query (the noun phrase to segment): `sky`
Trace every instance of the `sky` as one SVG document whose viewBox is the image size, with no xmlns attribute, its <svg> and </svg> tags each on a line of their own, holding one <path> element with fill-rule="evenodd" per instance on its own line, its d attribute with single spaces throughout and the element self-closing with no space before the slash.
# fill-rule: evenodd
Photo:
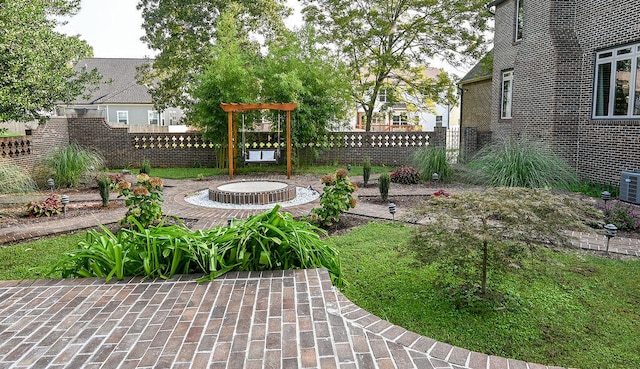
<svg viewBox="0 0 640 369">
<path fill-rule="evenodd" d="M 59 29 L 69 35 L 78 35 L 92 46 L 94 51 L 94 57 L 109 58 L 143 58 L 147 56 L 152 57 L 156 55 L 139 39 L 144 35 L 141 12 L 136 9 L 137 0 L 112 0 L 108 1 L 98 0 L 82 0 L 80 10 L 78 14 L 68 19 L 68 23 Z M 299 13 L 300 6 L 297 0 L 287 0 L 290 7 L 297 11 L 297 15 L 286 21 L 288 25 L 294 26 L 302 23 Z"/>
<path fill-rule="evenodd" d="M 136 9 L 137 0 L 81 0 L 81 8 L 78 14 L 68 19 L 68 23 L 59 29 L 63 32 L 70 35 L 78 35 L 92 46 L 94 51 L 94 58 L 137 58 L 154 57 L 155 53 L 147 47 L 140 39 L 144 35 L 141 12 Z M 302 19 L 300 14 L 301 6 L 298 0 L 287 0 L 288 6 L 294 9 L 294 15 L 285 21 L 289 27 L 302 25 Z M 454 68 L 448 65 L 434 60 L 431 65 L 435 67 L 443 68 L 449 72 L 462 77 L 471 67 Z"/>
</svg>

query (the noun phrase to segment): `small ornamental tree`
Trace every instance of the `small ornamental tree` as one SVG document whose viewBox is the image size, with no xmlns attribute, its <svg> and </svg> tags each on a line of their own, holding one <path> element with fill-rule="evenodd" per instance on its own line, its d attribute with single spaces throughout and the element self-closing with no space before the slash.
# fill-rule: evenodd
<svg viewBox="0 0 640 369">
<path fill-rule="evenodd" d="M 487 192 L 466 192 L 447 196 L 440 194 L 432 197 L 416 209 L 416 213 L 428 215 L 433 221 L 419 229 L 415 235 L 413 243 L 421 260 L 434 264 L 441 274 L 440 281 L 448 281 L 440 284 L 455 295 L 491 300 L 491 290 L 488 285 L 492 275 L 497 276 L 511 268 L 521 268 L 523 257 L 535 251 L 535 245 L 561 247 L 567 244 L 569 238 L 565 230 L 586 230 L 595 224 L 586 225 L 582 219 L 602 219 L 602 213 L 595 208 L 593 201 L 567 195 L 553 194 L 544 189 L 505 188 L 493 188 Z"/>
<path fill-rule="evenodd" d="M 312 209 L 312 213 L 315 217 L 317 222 L 324 226 L 330 226 L 338 221 L 341 214 L 356 206 L 357 200 L 352 196 L 353 192 L 357 191 L 357 187 L 355 183 L 351 182 L 348 176 L 348 171 L 344 169 L 338 169 L 335 174 L 329 174 L 322 177 L 321 182 L 324 184 L 323 193 L 320 197 L 321 208 L 316 208 Z"/>
</svg>

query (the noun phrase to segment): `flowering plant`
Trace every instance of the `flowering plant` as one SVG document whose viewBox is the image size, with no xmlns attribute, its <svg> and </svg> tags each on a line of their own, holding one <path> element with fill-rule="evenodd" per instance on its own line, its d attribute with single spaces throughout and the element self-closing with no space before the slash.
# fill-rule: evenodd
<svg viewBox="0 0 640 369">
<path fill-rule="evenodd" d="M 450 197 L 450 194 L 443 189 L 441 189 L 433 193 L 433 196 L 437 196 L 435 197 L 441 196 L 446 197 Z"/>
<path fill-rule="evenodd" d="M 57 194 L 52 194 L 45 199 L 46 200 L 30 202 L 28 205 L 27 210 L 30 216 L 38 217 L 45 216 L 49 217 L 53 215 L 60 214 L 63 210 L 63 205 L 61 201 L 61 196 Z"/>
<path fill-rule="evenodd" d="M 312 209 L 312 213 L 320 225 L 330 226 L 335 222 L 339 221 L 339 215 L 356 206 L 357 200 L 351 195 L 358 189 L 356 184 L 350 181 L 348 175 L 348 171 L 344 169 L 336 170 L 336 174 L 330 174 L 326 175 L 321 178 L 321 182 L 324 184 L 323 193 L 320 197 L 321 208 L 316 208 Z"/>
<path fill-rule="evenodd" d="M 162 189 L 163 183 L 161 179 L 156 177 L 150 177 L 146 174 L 141 174 L 137 176 L 137 182 L 134 188 L 130 182 L 124 181 L 119 182 L 117 187 L 120 192 L 119 197 L 125 197 L 125 204 L 128 210 L 124 218 L 120 220 L 120 224 L 131 226 L 137 222 L 143 227 L 147 228 L 160 220 L 163 214 L 161 203 L 164 201 L 162 195 Z"/>
</svg>

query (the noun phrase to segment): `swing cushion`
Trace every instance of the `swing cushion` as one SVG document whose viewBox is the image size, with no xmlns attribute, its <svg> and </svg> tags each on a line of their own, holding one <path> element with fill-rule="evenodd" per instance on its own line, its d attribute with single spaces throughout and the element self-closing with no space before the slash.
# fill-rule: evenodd
<svg viewBox="0 0 640 369">
<path fill-rule="evenodd" d="M 258 162 L 261 161 L 261 151 L 249 151 L 249 156 L 248 161 L 254 162 Z"/>
<path fill-rule="evenodd" d="M 265 150 L 267 151 L 262 151 L 262 161 L 275 161 L 275 151 L 269 150 Z"/>
</svg>

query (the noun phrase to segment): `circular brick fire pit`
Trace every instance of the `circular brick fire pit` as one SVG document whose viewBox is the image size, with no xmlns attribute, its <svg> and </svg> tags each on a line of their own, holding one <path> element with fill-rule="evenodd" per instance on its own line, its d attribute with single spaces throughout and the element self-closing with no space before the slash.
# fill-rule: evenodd
<svg viewBox="0 0 640 369">
<path fill-rule="evenodd" d="M 223 184 L 214 189 L 209 189 L 209 200 L 230 204 L 246 205 L 253 204 L 261 205 L 289 201 L 296 198 L 296 186 L 282 182 L 268 181 L 240 181 Z"/>
</svg>

